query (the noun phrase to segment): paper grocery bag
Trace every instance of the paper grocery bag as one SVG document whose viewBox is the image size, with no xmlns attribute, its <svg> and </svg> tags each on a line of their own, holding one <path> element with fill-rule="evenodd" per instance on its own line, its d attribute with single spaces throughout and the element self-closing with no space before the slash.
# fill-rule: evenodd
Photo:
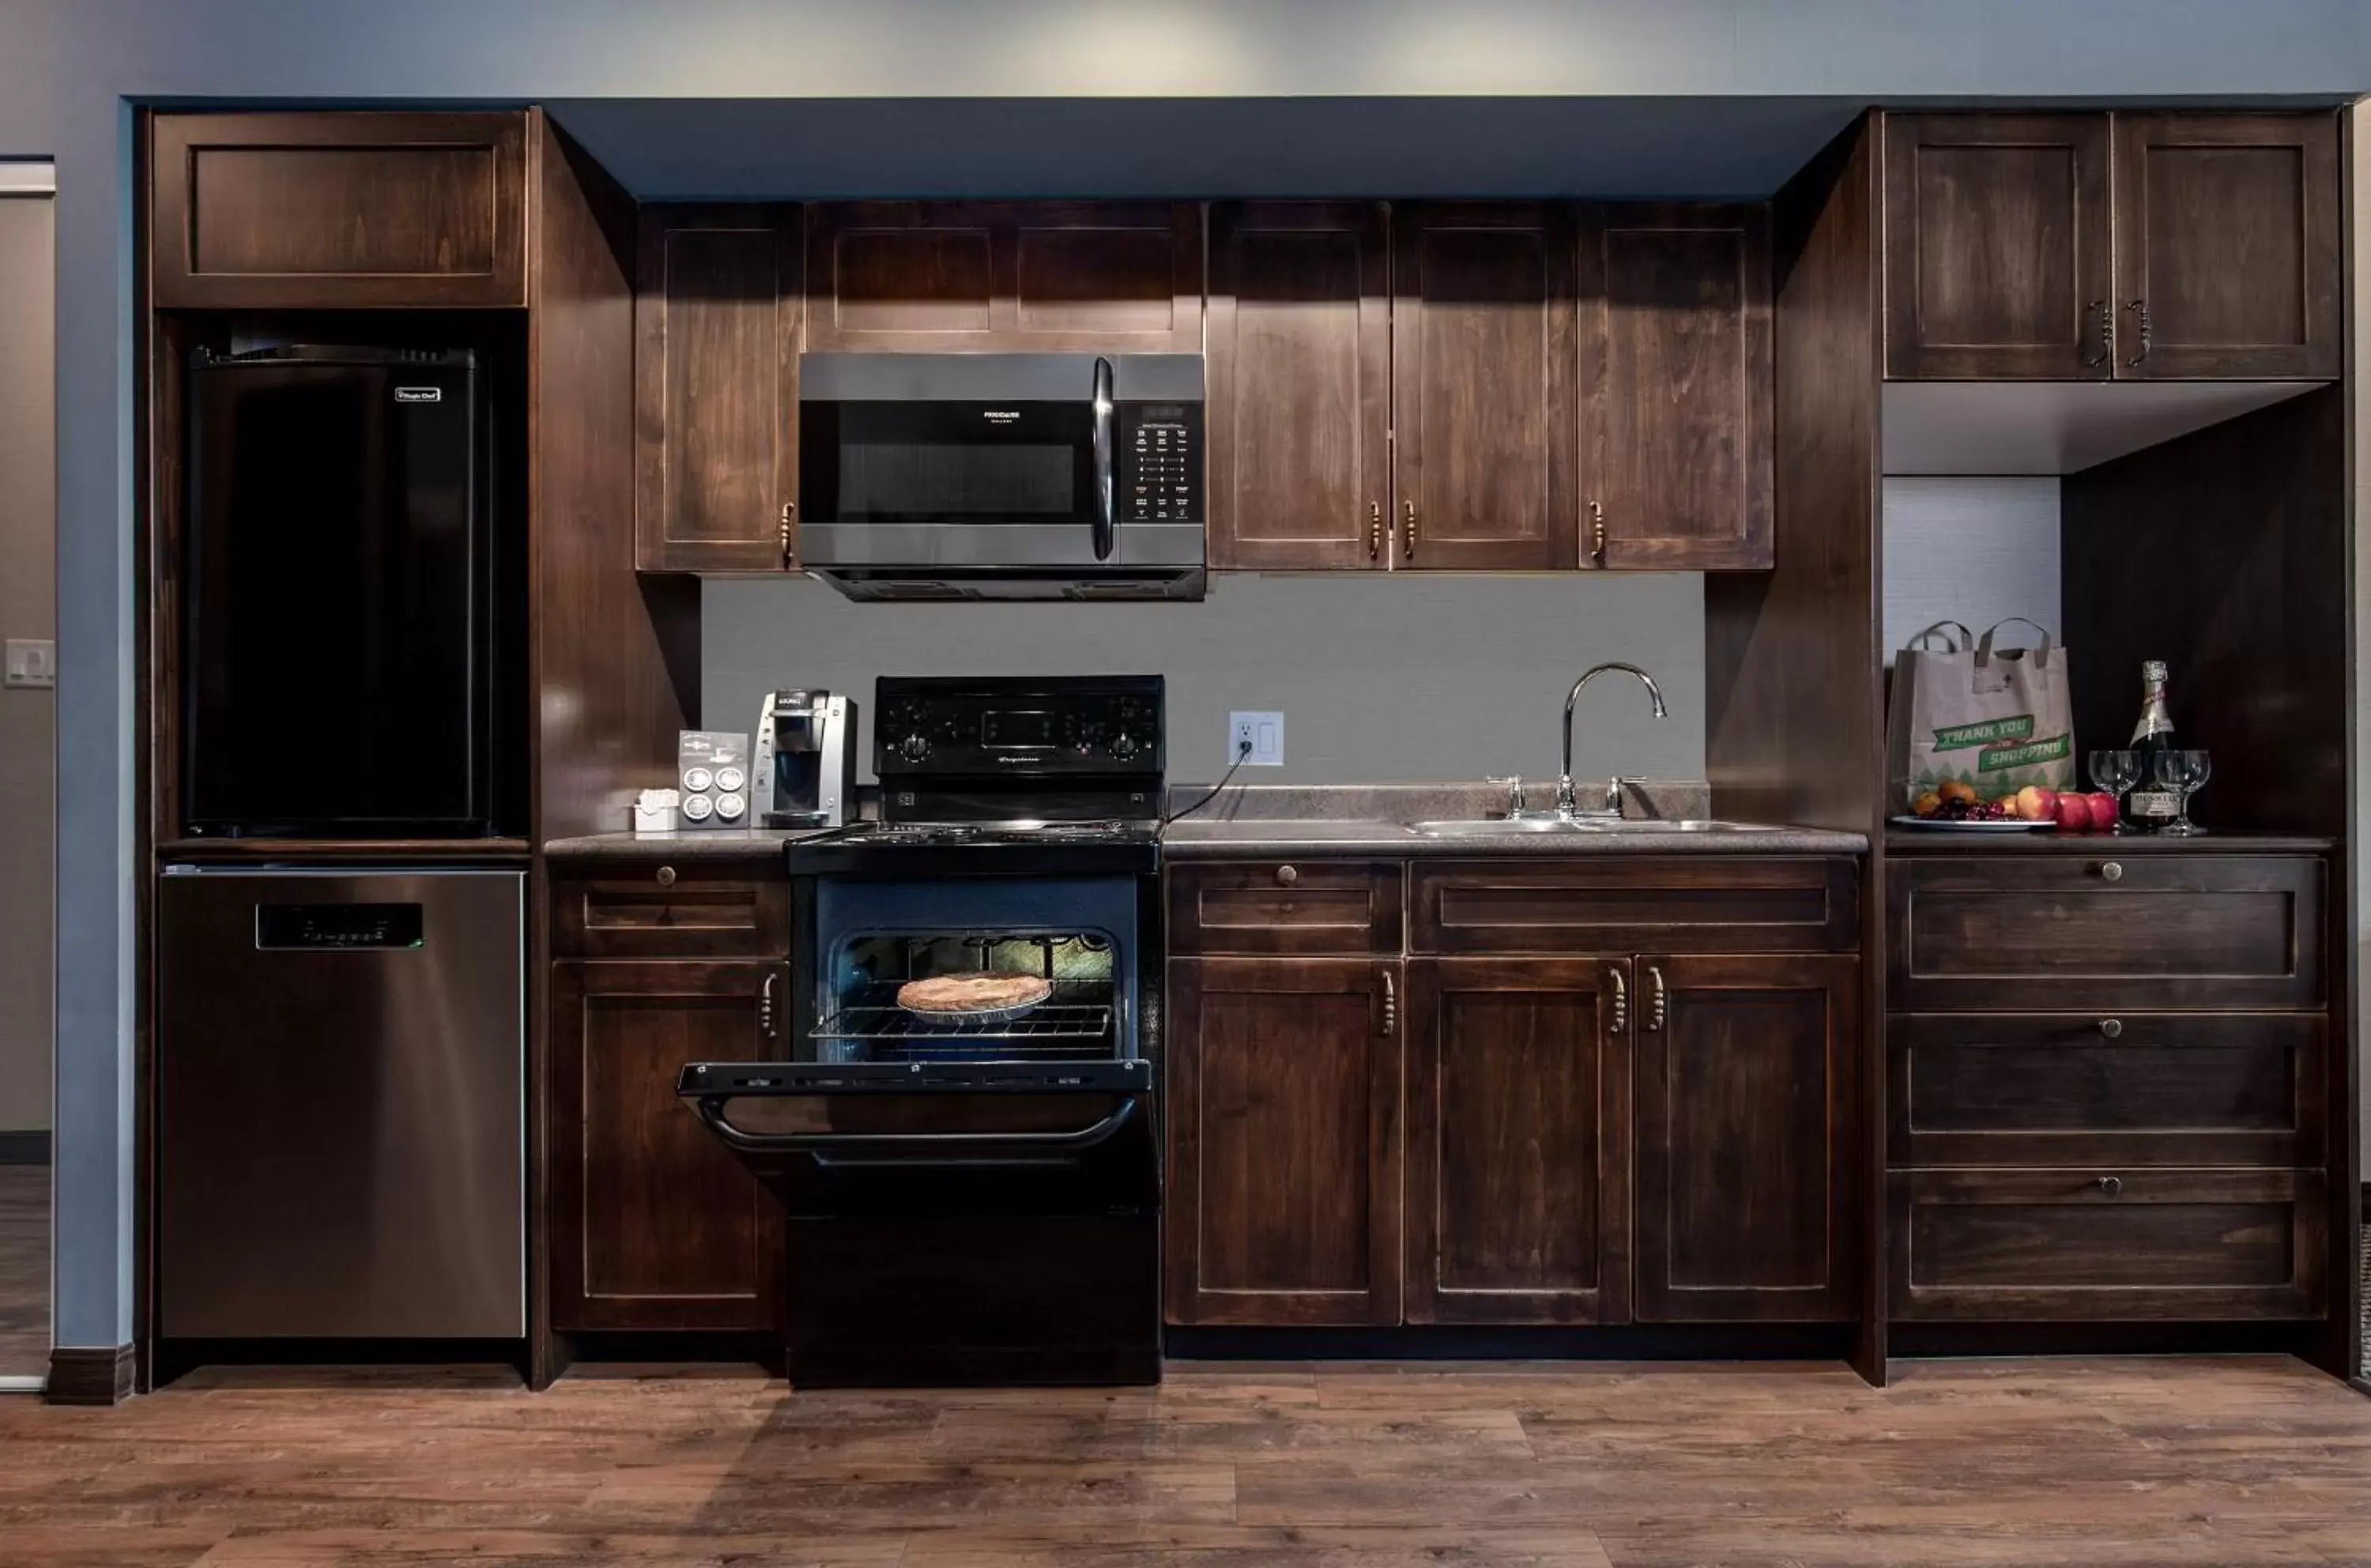
<svg viewBox="0 0 2371 1568">
<path fill-rule="evenodd" d="M 1997 623 L 1971 646 L 1967 628 L 1943 621 L 1918 632 L 1896 656 L 1888 724 L 1888 767 L 1899 811 L 1948 780 L 1962 780 L 1987 801 L 2033 784 L 2055 790 L 2076 786 L 2067 651 L 2035 623 L 2018 617 Z M 2030 650 L 1995 650 L 1995 634 L 2013 623 L 2031 626 L 2041 637 Z"/>
</svg>

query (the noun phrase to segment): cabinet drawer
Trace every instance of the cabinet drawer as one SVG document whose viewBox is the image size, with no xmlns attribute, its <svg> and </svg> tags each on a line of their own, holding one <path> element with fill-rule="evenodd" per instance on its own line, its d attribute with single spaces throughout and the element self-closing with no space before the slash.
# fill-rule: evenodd
<svg viewBox="0 0 2371 1568">
<path fill-rule="evenodd" d="M 1170 870 L 1168 951 L 1179 956 L 1244 955 L 1397 954 L 1402 945 L 1403 878 L 1398 863 L 1342 860 L 1269 861 L 1187 864 Z"/>
<path fill-rule="evenodd" d="M 1412 951 L 1450 953 L 1651 951 L 1669 954 L 1851 951 L 1858 941 L 1856 869 L 1849 859 L 1576 859 L 1556 861 L 1450 861 L 1416 863 L 1411 902 Z"/>
<path fill-rule="evenodd" d="M 2075 1321 L 2311 1318 L 2324 1310 L 2325 1183 L 2320 1171 L 2133 1170 L 1897 1170 L 1889 1176 L 1891 1313 L 1901 1320 Z"/>
<path fill-rule="evenodd" d="M 554 879 L 551 942 L 555 957 L 613 958 L 788 957 L 790 946 L 790 905 L 788 879 L 758 877 L 747 864 L 714 867 L 688 863 L 620 868 L 597 877 L 561 877 Z"/>
<path fill-rule="evenodd" d="M 2325 1019 L 2320 1015 L 2291 1014 L 1897 1015 L 1889 1020 L 1891 1162 L 1897 1166 L 2061 1167 L 2075 1163 L 2293 1168 L 2322 1163 Z"/>
<path fill-rule="evenodd" d="M 2144 851 L 2118 859 L 2111 845 L 2098 856 L 2030 853 L 1996 859 L 1965 857 L 1896 859 L 1888 864 L 1890 1006 L 1918 1012 L 2170 1009 L 2276 1009 L 2318 1008 L 2323 1003 L 2323 864 L 2313 857 L 2223 856 Z"/>
</svg>

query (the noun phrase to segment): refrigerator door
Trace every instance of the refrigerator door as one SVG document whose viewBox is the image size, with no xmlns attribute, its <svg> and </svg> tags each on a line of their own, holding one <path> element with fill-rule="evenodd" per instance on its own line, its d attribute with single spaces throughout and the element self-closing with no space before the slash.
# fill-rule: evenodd
<svg viewBox="0 0 2371 1568">
<path fill-rule="evenodd" d="M 478 374 L 469 357 L 314 349 L 271 359 L 198 359 L 192 368 L 182 661 L 184 816 L 191 832 L 448 836 L 484 833 L 490 814 L 489 555 Z"/>
<path fill-rule="evenodd" d="M 524 1333 L 522 876 L 515 872 L 193 871 L 182 867 L 162 878 L 159 906 L 158 1172 L 159 1332 L 168 1338 L 515 1338 Z"/>
</svg>

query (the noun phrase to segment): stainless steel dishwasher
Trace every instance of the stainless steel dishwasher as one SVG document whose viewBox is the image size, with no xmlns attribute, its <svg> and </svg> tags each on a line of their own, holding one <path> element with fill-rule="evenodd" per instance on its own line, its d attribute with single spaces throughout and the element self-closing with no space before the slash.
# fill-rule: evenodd
<svg viewBox="0 0 2371 1568">
<path fill-rule="evenodd" d="M 168 1339 L 515 1338 L 524 1334 L 524 875 L 517 871 L 171 868 L 161 883 L 156 1038 L 159 1332 Z"/>
</svg>

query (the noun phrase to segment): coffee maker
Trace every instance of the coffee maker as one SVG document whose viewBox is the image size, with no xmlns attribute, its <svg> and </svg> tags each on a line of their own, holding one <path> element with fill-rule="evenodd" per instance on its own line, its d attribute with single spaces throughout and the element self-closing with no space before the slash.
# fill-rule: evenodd
<svg viewBox="0 0 2371 1568">
<path fill-rule="evenodd" d="M 854 819 L 857 706 L 853 699 L 821 689 L 787 689 L 769 693 L 758 726 L 751 774 L 759 825 L 781 828 L 836 827 Z"/>
</svg>

